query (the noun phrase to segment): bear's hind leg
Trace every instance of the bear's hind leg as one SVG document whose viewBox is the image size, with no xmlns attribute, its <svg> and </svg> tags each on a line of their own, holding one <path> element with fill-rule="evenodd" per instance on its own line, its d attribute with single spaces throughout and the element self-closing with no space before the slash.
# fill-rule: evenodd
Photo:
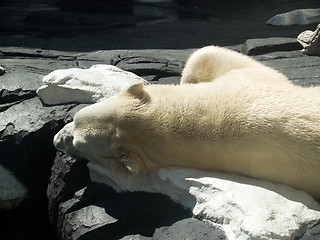
<svg viewBox="0 0 320 240">
<path fill-rule="evenodd" d="M 210 82 L 219 77 L 233 70 L 239 70 L 249 68 L 255 68 L 264 67 L 262 64 L 256 61 L 249 57 L 237 52 L 228 49 L 215 46 L 209 46 L 200 49 L 194 52 L 188 59 L 183 71 L 180 84 L 206 82 Z"/>
</svg>

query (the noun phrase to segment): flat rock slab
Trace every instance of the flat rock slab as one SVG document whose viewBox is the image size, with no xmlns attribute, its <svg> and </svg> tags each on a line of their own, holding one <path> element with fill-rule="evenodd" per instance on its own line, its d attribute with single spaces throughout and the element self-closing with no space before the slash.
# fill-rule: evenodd
<svg viewBox="0 0 320 240">
<path fill-rule="evenodd" d="M 301 45 L 297 42 L 296 38 L 279 38 L 275 37 L 275 38 L 250 39 L 246 40 L 242 48 L 242 52 L 245 54 L 250 56 L 259 55 L 272 52 L 287 51 L 292 51 L 301 49 Z"/>
<path fill-rule="evenodd" d="M 226 240 L 227 238 L 222 230 L 217 227 L 214 227 L 209 224 L 194 218 L 190 218 L 181 220 L 168 227 L 163 227 L 156 230 L 152 238 L 153 240 L 157 240 L 170 239 L 177 240 L 181 239 L 204 240 L 213 239 Z"/>
</svg>

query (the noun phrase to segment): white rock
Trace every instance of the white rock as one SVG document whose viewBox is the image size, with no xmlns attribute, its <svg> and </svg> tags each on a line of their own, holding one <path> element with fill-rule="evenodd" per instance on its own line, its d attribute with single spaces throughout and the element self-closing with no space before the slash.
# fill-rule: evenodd
<svg viewBox="0 0 320 240">
<path fill-rule="evenodd" d="M 196 217 L 224 230 L 228 239 L 294 239 L 304 234 L 307 226 L 320 219 L 320 205 L 308 194 L 284 185 L 271 183 L 242 176 L 220 173 L 215 173 L 189 169 L 169 168 L 160 170 L 151 174 L 139 176 L 129 175 L 114 169 L 107 169 L 89 162 L 90 175 L 92 180 L 110 185 L 119 190 L 159 192 L 167 195 L 184 205 L 186 207 L 191 209 Z"/>
<path fill-rule="evenodd" d="M 118 92 L 125 89 L 131 85 L 141 81 L 147 83 L 145 80 L 130 72 L 124 71 L 112 65 L 95 65 L 88 69 L 81 69 L 75 68 L 59 70 L 55 70 L 43 78 L 43 83 L 44 85 L 37 89 L 37 94 L 45 104 L 53 105 L 73 102 L 82 103 L 91 103 L 98 102 L 113 95 Z"/>
<path fill-rule="evenodd" d="M 21 202 L 26 198 L 28 194 L 28 190 L 27 189 L 14 175 L 11 171 L 4 167 L 5 166 L 0 165 L 0 211 L 3 210 L 8 210 L 18 206 L 20 202 Z"/>
<path fill-rule="evenodd" d="M 300 25 L 304 25 L 314 23 L 319 23 L 320 21 L 320 8 L 316 8 L 318 9 L 299 9 L 284 13 L 276 15 L 267 21 L 267 24 L 279 26 L 288 26 L 296 24 Z"/>
<path fill-rule="evenodd" d="M 309 55 L 320 55 L 320 24 L 318 24 L 317 29 L 314 31 L 307 30 L 298 35 L 297 40 L 303 47 L 303 48 L 302 52 Z"/>
</svg>

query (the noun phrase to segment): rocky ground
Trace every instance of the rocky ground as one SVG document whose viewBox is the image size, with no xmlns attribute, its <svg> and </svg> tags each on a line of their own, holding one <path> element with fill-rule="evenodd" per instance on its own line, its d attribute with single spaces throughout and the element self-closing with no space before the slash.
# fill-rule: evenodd
<svg viewBox="0 0 320 240">
<path fill-rule="evenodd" d="M 28 195 L 16 209 L 0 212 L 0 239 L 54 239 L 58 237 L 62 239 L 182 239 L 187 236 L 196 239 L 209 239 L 210 233 L 223 239 L 223 234 L 215 233 L 200 221 L 192 217 L 191 212 L 182 208 L 166 197 L 158 194 L 117 194 L 103 185 L 90 183 L 85 162 L 77 162 L 56 152 L 51 143 L 55 133 L 71 120 L 74 113 L 79 107 L 74 104 L 55 106 L 44 106 L 34 91 L 41 85 L 41 78 L 53 70 L 76 67 L 88 68 L 95 64 L 111 64 L 135 73 L 153 83 L 178 83 L 180 74 L 188 55 L 197 48 L 213 44 L 225 46 L 252 56 L 263 63 L 276 69 L 287 75 L 294 83 L 305 86 L 318 85 L 320 80 L 320 57 L 303 55 L 300 51 L 301 47 L 296 41 L 298 34 L 306 29 L 314 30 L 317 25 L 278 27 L 265 25 L 265 22 L 275 14 L 299 8 L 312 8 L 319 7 L 318 0 L 298 1 L 291 0 L 273 1 L 217 1 L 208 5 L 207 1 L 184 1 L 158 5 L 134 4 L 130 1 L 107 5 L 105 1 L 79 1 L 76 6 L 71 2 L 37 0 L 31 1 L 17 1 L 1 0 L 0 12 L 0 164 L 11 171 L 28 190 Z M 78 219 L 87 219 L 83 223 Z M 46 193 L 49 199 L 49 214 L 48 203 Z"/>
</svg>

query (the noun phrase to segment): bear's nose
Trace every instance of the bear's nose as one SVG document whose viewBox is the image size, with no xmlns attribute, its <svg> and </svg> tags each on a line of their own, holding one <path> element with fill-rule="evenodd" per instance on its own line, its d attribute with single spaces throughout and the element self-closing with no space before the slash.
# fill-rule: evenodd
<svg viewBox="0 0 320 240">
<path fill-rule="evenodd" d="M 68 146 L 71 146 L 73 141 L 73 136 L 71 135 L 60 134 L 62 133 L 60 132 L 56 134 L 54 138 L 53 143 L 56 148 L 57 149 L 66 153 Z"/>
<path fill-rule="evenodd" d="M 73 124 L 72 122 L 64 126 L 64 128 L 59 131 L 54 137 L 53 142 L 54 145 L 57 149 L 66 153 L 69 147 L 72 146 L 73 138 L 73 134 L 72 136 L 73 130 Z"/>
</svg>

